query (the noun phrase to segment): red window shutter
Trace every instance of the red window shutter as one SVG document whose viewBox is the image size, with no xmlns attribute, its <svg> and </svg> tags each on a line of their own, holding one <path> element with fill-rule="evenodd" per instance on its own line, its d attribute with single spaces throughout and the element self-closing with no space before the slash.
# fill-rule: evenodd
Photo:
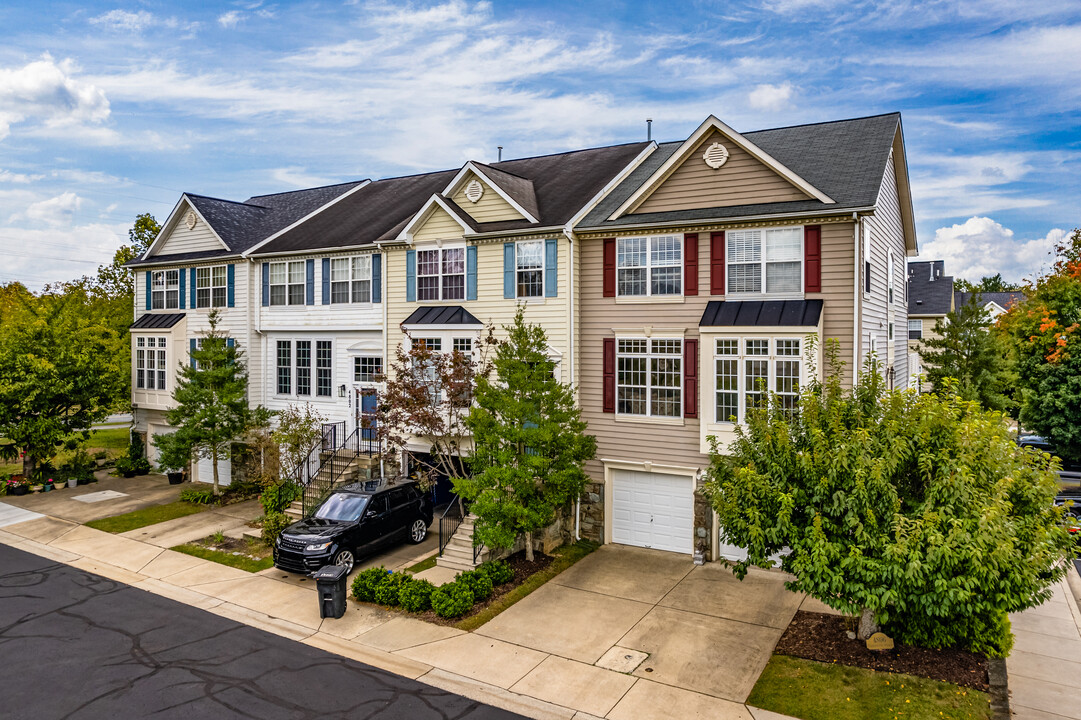
<svg viewBox="0 0 1081 720">
<path fill-rule="evenodd" d="M 711 272 L 710 291 L 712 295 L 725 295 L 725 232 L 711 232 L 710 265 Z"/>
<path fill-rule="evenodd" d="M 805 292 L 821 292 L 821 226 L 805 226 L 805 269 Z"/>
<path fill-rule="evenodd" d="M 614 413 L 616 404 L 616 353 L 615 338 L 603 338 L 603 412 Z"/>
<path fill-rule="evenodd" d="M 698 296 L 698 249 L 699 237 L 697 233 L 686 233 L 685 238 L 684 261 L 684 296 Z"/>
<path fill-rule="evenodd" d="M 684 418 L 698 418 L 698 339 L 686 339 L 684 343 Z"/>
<path fill-rule="evenodd" d="M 614 238 L 608 238 L 603 240 L 603 297 L 616 297 L 616 242 Z"/>
</svg>

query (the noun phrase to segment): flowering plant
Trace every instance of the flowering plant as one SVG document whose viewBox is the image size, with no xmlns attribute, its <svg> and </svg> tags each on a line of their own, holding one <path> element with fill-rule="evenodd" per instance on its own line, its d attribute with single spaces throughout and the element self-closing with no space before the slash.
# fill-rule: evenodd
<svg viewBox="0 0 1081 720">
<path fill-rule="evenodd" d="M 24 476 L 20 475 L 13 475 L 7 479 L 7 484 L 8 488 L 11 488 L 23 486 L 27 486 L 31 483 Z"/>
</svg>

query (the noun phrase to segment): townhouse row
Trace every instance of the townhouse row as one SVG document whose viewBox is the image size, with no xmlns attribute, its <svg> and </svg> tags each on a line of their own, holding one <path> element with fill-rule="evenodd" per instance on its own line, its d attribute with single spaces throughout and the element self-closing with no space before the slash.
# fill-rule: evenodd
<svg viewBox="0 0 1081 720">
<path fill-rule="evenodd" d="M 220 309 L 223 329 L 246 354 L 252 403 L 278 409 L 308 401 L 330 420 L 360 428 L 378 400 L 378 378 L 399 344 L 411 337 L 443 350 L 471 350 L 484 326 L 508 324 L 521 303 L 528 321 L 543 324 L 560 380 L 573 384 L 598 449 L 575 521 L 580 534 L 598 540 L 715 557 L 737 557 L 697 489 L 707 466 L 710 435 L 725 445 L 763 384 L 793 402 L 799 385 L 832 371 L 849 384 L 872 353 L 894 387 L 909 382 L 905 259 L 917 251 L 900 115 L 889 114 L 740 134 L 711 115 L 684 141 L 632 143 L 487 164 L 469 161 L 460 169 L 253 197 L 239 203 L 185 193 L 145 255 L 131 264 L 138 277 L 132 338 L 134 423 L 155 459 L 153 436 L 171 431 L 163 415 L 170 405 L 176 367 L 198 343 L 211 309 Z M 827 367 L 822 351 L 826 342 L 836 343 L 844 367 Z M 196 480 L 210 476 L 207 460 L 192 468 Z"/>
</svg>

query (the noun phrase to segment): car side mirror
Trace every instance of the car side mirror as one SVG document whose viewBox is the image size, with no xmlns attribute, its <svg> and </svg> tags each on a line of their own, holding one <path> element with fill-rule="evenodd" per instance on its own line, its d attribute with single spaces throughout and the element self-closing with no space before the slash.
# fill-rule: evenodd
<svg viewBox="0 0 1081 720">
<path fill-rule="evenodd" d="M 377 516 L 377 514 L 375 510 L 367 510 L 364 514 L 364 519 L 373 518 Z"/>
</svg>

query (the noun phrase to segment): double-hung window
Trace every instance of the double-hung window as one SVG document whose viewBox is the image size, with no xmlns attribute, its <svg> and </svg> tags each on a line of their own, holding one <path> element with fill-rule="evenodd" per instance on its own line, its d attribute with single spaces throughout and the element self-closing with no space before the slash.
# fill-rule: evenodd
<svg viewBox="0 0 1081 720">
<path fill-rule="evenodd" d="M 797 409 L 803 361 L 801 353 L 802 341 L 797 338 L 719 338 L 714 341 L 715 403 L 714 421 L 718 423 L 739 422 L 744 420 L 748 409 L 765 406 L 769 392 L 773 392 L 783 407 L 793 412 Z"/>
<path fill-rule="evenodd" d="M 148 337 L 138 336 L 136 340 L 136 387 L 140 389 L 156 390 L 165 390 L 167 365 L 166 356 L 166 346 L 167 342 L 165 337 Z"/>
<path fill-rule="evenodd" d="M 461 300 L 465 299 L 465 247 L 440 248 L 417 251 L 416 259 L 417 301 Z"/>
<path fill-rule="evenodd" d="M 679 339 L 656 339 L 634 338 L 617 340 L 617 373 L 616 381 L 618 414 L 644 416 L 677 418 L 682 416 L 682 363 L 683 341 Z"/>
<path fill-rule="evenodd" d="M 299 396 L 311 396 L 312 369 L 312 344 L 310 340 L 299 340 L 295 342 L 296 360 L 296 394 Z"/>
<path fill-rule="evenodd" d="M 326 397 L 330 397 L 332 389 L 332 342 L 328 340 L 320 340 L 316 342 L 316 392 L 317 396 Z"/>
<path fill-rule="evenodd" d="M 383 362 L 381 357 L 377 356 L 362 356 L 354 358 L 354 381 L 359 382 L 374 382 L 383 372 Z"/>
<path fill-rule="evenodd" d="M 787 227 L 783 228 L 753 229 L 729 231 L 726 235 L 727 292 L 732 294 L 749 293 L 799 293 L 803 288 L 803 227 Z"/>
<path fill-rule="evenodd" d="M 277 340 L 276 345 L 276 392 L 280 395 L 290 395 L 295 394 L 300 397 L 311 396 L 313 387 L 313 349 L 314 351 L 314 377 L 315 395 L 319 397 L 330 397 L 332 393 L 332 340 Z"/>
<path fill-rule="evenodd" d="M 680 236 L 667 235 L 660 236 L 617 238 L 617 296 L 657 296 L 678 295 L 682 294 L 682 244 Z"/>
<path fill-rule="evenodd" d="M 227 266 L 195 267 L 196 279 L 196 308 L 225 307 L 227 303 Z"/>
<path fill-rule="evenodd" d="M 162 270 L 153 272 L 152 279 L 152 309 L 179 309 L 179 270 Z"/>
<path fill-rule="evenodd" d="M 289 395 L 292 391 L 292 345 L 291 341 L 278 340 L 276 344 L 277 346 L 276 361 L 276 392 L 280 395 Z"/>
<path fill-rule="evenodd" d="M 515 250 L 517 298 L 524 298 L 542 297 L 544 293 L 544 256 L 545 244 L 543 240 L 517 242 Z"/>
<path fill-rule="evenodd" d="M 909 339 L 922 339 L 922 319 L 908 319 L 908 335 Z"/>
<path fill-rule="evenodd" d="M 337 258 L 331 259 L 331 303 L 362 303 L 371 302 L 371 255 L 365 255 L 349 258 Z"/>
<path fill-rule="evenodd" d="M 270 263 L 270 305 L 304 305 L 306 285 L 305 266 L 305 261 L 290 261 Z"/>
</svg>

